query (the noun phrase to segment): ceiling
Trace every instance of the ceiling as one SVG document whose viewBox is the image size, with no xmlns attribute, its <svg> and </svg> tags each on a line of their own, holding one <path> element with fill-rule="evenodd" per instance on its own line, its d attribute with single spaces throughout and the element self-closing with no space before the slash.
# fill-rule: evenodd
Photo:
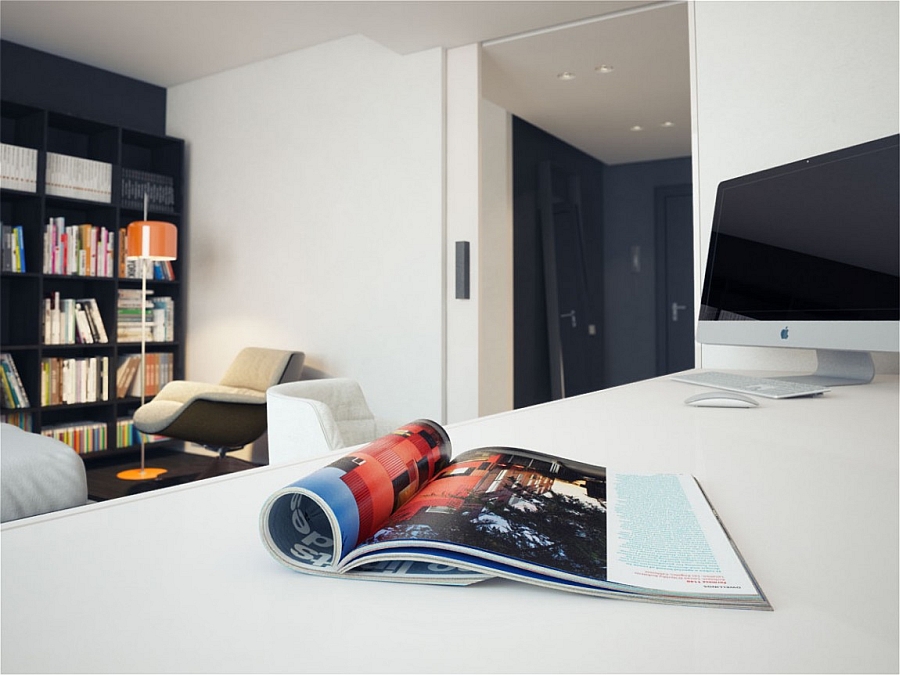
<svg viewBox="0 0 900 675">
<path fill-rule="evenodd" d="M 235 67 L 359 33 L 398 53 L 407 54 L 437 47 L 448 48 L 482 42 L 484 97 L 607 164 L 617 164 L 690 155 L 690 91 L 687 10 L 685 2 L 620 2 L 612 0 L 435 0 L 327 0 L 1 0 L 0 5 L 0 38 L 168 88 Z M 613 67 L 609 74 L 595 71 L 600 64 Z M 574 77 L 559 79 L 560 73 L 569 73 Z"/>
</svg>

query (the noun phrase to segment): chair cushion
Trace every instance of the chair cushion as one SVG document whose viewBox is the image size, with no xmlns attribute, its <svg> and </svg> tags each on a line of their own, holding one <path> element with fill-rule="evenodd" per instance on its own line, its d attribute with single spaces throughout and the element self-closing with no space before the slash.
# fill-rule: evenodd
<svg viewBox="0 0 900 675">
<path fill-rule="evenodd" d="M 187 406 L 198 400 L 222 402 L 266 405 L 266 393 L 247 388 L 182 380 L 171 381 L 163 387 L 154 399 L 136 410 L 133 417 L 135 426 L 144 433 L 159 433 L 173 422 Z"/>
<path fill-rule="evenodd" d="M 218 384 L 228 386 L 246 388 L 264 392 L 269 387 L 279 382 L 294 352 L 254 347 L 241 349 Z"/>
</svg>

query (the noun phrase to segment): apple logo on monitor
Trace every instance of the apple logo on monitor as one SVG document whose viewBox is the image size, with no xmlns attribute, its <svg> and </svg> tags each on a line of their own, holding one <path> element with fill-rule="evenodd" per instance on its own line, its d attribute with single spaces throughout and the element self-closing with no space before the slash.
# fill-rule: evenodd
<svg viewBox="0 0 900 675">
<path fill-rule="evenodd" d="M 781 330 L 780 335 L 781 339 L 786 340 L 788 339 L 789 335 L 789 328 L 786 326 Z"/>
</svg>

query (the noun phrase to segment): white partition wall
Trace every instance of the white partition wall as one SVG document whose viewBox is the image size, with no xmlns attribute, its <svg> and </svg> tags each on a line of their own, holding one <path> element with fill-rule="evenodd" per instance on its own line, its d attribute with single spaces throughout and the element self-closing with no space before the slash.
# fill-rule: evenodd
<svg viewBox="0 0 900 675">
<path fill-rule="evenodd" d="M 468 45 L 447 51 L 446 80 L 446 141 L 447 153 L 446 176 L 446 249 L 448 254 L 446 264 L 447 285 L 445 295 L 447 323 L 446 350 L 447 385 L 446 418 L 449 423 L 478 417 L 478 376 L 479 262 L 482 252 L 479 240 L 480 224 L 480 168 L 479 131 L 481 100 L 480 65 L 480 45 Z M 456 288 L 457 242 L 467 244 L 469 253 L 469 298 L 458 298 Z"/>
<path fill-rule="evenodd" d="M 898 2 L 726 2 L 706 1 L 691 3 L 693 38 L 695 235 L 698 250 L 696 303 L 698 307 L 718 183 L 724 180 L 898 132 L 898 70 Z M 699 367 L 814 370 L 815 354 L 807 351 L 701 346 Z M 896 368 L 896 357 L 877 361 L 882 370 Z"/>
</svg>

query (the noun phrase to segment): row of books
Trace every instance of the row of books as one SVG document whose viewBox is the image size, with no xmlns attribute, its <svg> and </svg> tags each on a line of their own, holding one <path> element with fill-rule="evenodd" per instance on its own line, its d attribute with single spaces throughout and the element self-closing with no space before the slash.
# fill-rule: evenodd
<svg viewBox="0 0 900 675">
<path fill-rule="evenodd" d="M 64 217 L 51 217 L 45 227 L 43 243 L 44 247 L 43 272 L 49 274 L 113 277 L 115 252 L 114 231 L 87 223 L 67 226 Z"/>
<path fill-rule="evenodd" d="M 13 411 L 0 413 L 0 420 L 4 423 L 16 426 L 26 431 L 33 432 L 34 430 L 34 417 L 32 413 L 19 411 Z"/>
<path fill-rule="evenodd" d="M 108 449 L 108 431 L 106 423 L 91 421 L 79 421 L 43 427 L 41 431 L 42 435 L 58 440 L 73 448 L 79 454 L 87 454 Z"/>
<path fill-rule="evenodd" d="M 107 425 L 101 422 L 86 420 L 42 427 L 41 434 L 61 441 L 80 454 L 86 454 L 105 450 L 109 447 Z M 132 417 L 122 417 L 116 420 L 116 429 L 115 448 L 124 448 L 140 444 L 142 440 L 146 443 L 170 440 L 166 437 L 155 434 L 145 434 L 135 429 Z M 33 416 L 29 413 L 3 413 L 2 422 L 16 426 L 33 433 Z"/>
<path fill-rule="evenodd" d="M 87 200 L 106 203 L 112 203 L 112 164 L 83 158 L 48 152 L 46 169 L 45 190 L 48 195 Z"/>
<path fill-rule="evenodd" d="M 14 360 L 10 353 L 2 353 L 0 356 L 0 387 L 2 387 L 2 399 L 3 407 L 9 409 L 26 408 L 30 407 L 30 401 Z"/>
<path fill-rule="evenodd" d="M 126 259 L 127 245 L 127 228 L 120 228 L 117 251 L 113 231 L 90 224 L 66 225 L 64 217 L 51 217 L 44 231 L 43 273 L 48 274 L 112 277 L 117 267 L 120 278 L 141 278 L 141 259 Z M 148 274 L 148 278 L 158 280 L 174 280 L 175 276 L 171 261 L 152 261 L 152 270 Z M 21 240 L 21 225 L 19 236 Z"/>
<path fill-rule="evenodd" d="M 93 357 L 49 357 L 41 359 L 41 405 L 46 406 L 109 401 L 109 356 L 95 356 Z"/>
<path fill-rule="evenodd" d="M 123 208 L 143 209 L 145 196 L 148 203 L 148 210 L 167 213 L 175 213 L 175 194 L 174 181 L 172 177 L 128 168 L 122 168 L 122 178 L 120 204 Z"/>
<path fill-rule="evenodd" d="M 138 279 L 142 278 L 142 274 L 141 265 L 143 261 L 139 259 L 126 259 L 127 243 L 127 228 L 120 228 L 119 233 L 118 262 L 118 272 L 120 278 L 131 278 Z M 171 261 L 152 261 L 152 269 L 148 270 L 147 278 L 157 280 L 174 280 L 175 276 L 173 267 Z"/>
<path fill-rule="evenodd" d="M 109 400 L 108 378 L 109 358 L 105 356 L 73 358 L 49 357 L 42 360 L 41 366 L 42 382 L 41 405 L 56 405 L 70 403 L 82 403 Z M 3 407 L 7 409 L 30 408 L 30 402 L 11 353 L 1 353 L 0 358 L 0 384 Z M 146 383 L 145 396 L 155 396 L 163 386 L 174 379 L 174 353 L 145 353 L 145 373 Z M 140 376 L 141 354 L 120 356 L 116 376 L 116 394 L 118 398 L 141 396 L 141 380 Z"/>
<path fill-rule="evenodd" d="M 83 455 L 106 450 L 109 446 L 108 431 L 107 425 L 102 422 L 86 420 L 42 427 L 41 434 L 60 441 L 71 447 L 79 454 Z M 135 429 L 132 417 L 123 417 L 116 420 L 116 430 L 115 447 L 122 448 L 140 444 L 141 440 L 147 443 L 168 440 L 166 437 L 153 434 L 145 434 Z"/>
<path fill-rule="evenodd" d="M 67 226 L 64 217 L 51 217 L 45 227 L 43 242 L 43 273 L 48 274 L 112 277 L 117 263 L 119 276 L 123 278 L 141 278 L 141 260 L 126 258 L 127 244 L 127 228 L 120 228 L 119 236 L 118 256 L 114 256 L 115 246 L 114 235 L 111 230 L 87 223 Z M 26 272 L 23 227 L 2 225 L 2 271 Z M 148 278 L 159 280 L 174 280 L 175 276 L 171 261 L 152 261 L 152 270 L 148 274 Z"/>
<path fill-rule="evenodd" d="M 116 436 L 116 447 L 122 448 L 140 444 L 141 440 L 147 443 L 169 440 L 168 438 L 157 434 L 146 434 L 137 430 L 134 426 L 132 418 L 127 417 L 117 419 Z"/>
<path fill-rule="evenodd" d="M 52 196 L 69 197 L 107 203 L 112 203 L 112 165 L 105 162 L 48 152 L 46 174 L 46 193 Z M 146 194 L 149 210 L 167 213 L 175 213 L 175 187 L 173 177 L 124 167 L 121 172 L 121 188 L 120 205 L 124 208 L 143 209 Z M 38 150 L 0 142 L 0 188 L 37 193 Z"/>
<path fill-rule="evenodd" d="M 37 190 L 37 175 L 38 153 L 36 149 L 23 147 L 5 143 L 0 143 L 0 186 L 4 189 L 11 189 L 35 193 Z"/>
<path fill-rule="evenodd" d="M 146 353 L 145 358 L 145 370 L 146 388 L 144 392 L 146 396 L 155 396 L 165 384 L 174 379 L 174 353 Z M 117 397 L 122 398 L 129 396 L 141 397 L 141 384 L 140 373 L 141 357 L 139 353 L 120 357 L 117 369 L 116 385 Z"/>
<path fill-rule="evenodd" d="M 175 302 L 173 298 L 168 296 L 154 297 L 152 288 L 148 290 L 147 302 L 142 301 L 142 289 L 119 289 L 117 307 L 117 342 L 140 342 L 142 338 L 142 328 L 146 342 L 167 342 L 174 341 L 174 322 Z M 145 317 L 142 323 L 142 311 Z"/>
<path fill-rule="evenodd" d="M 75 299 L 61 297 L 59 291 L 44 299 L 43 324 L 43 344 L 53 345 L 58 344 L 82 344 L 109 343 L 108 335 L 96 299 L 92 298 Z"/>
<path fill-rule="evenodd" d="M 0 267 L 2 271 L 19 272 L 26 272 L 26 264 L 24 246 L 24 238 L 23 227 L 20 225 L 13 226 L 0 224 L 0 230 L 2 230 L 2 259 L 0 259 Z"/>
</svg>

